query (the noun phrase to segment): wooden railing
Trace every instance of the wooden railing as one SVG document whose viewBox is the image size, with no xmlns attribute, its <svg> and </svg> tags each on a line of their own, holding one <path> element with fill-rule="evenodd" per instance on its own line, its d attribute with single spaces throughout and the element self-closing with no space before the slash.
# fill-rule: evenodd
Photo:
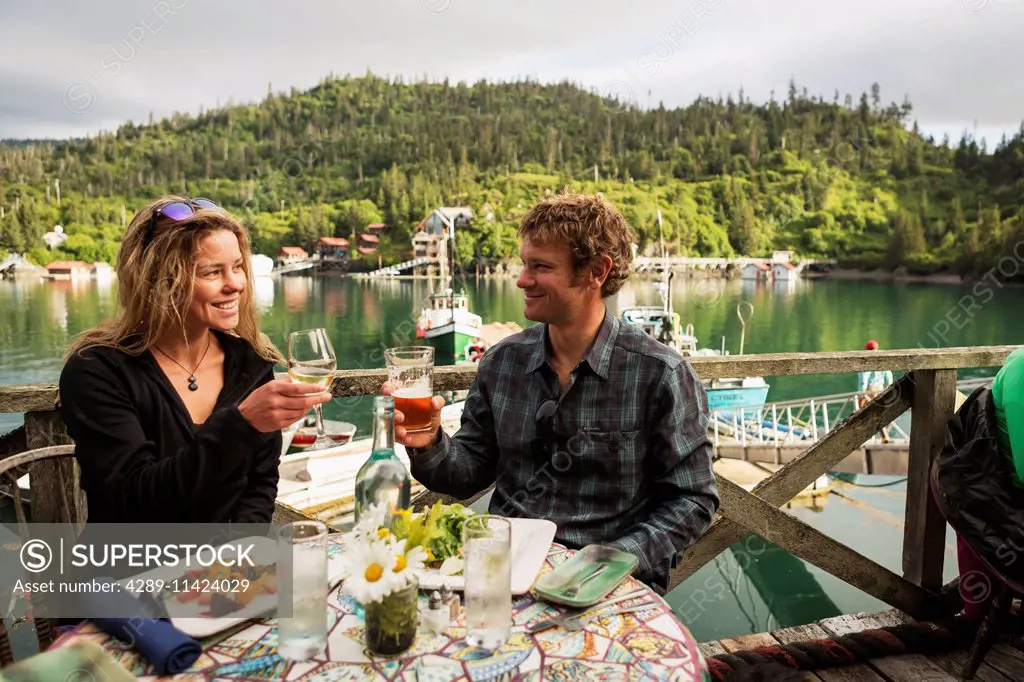
<svg viewBox="0 0 1024 682">
<path fill-rule="evenodd" d="M 838 424 L 804 452 L 748 492 L 723 477 L 717 478 L 721 501 L 719 512 L 710 529 L 684 553 L 671 577 L 671 589 L 747 534 L 756 534 L 872 596 L 915 617 L 930 617 L 949 603 L 941 600 L 945 523 L 928 490 L 930 465 L 944 442 L 946 424 L 954 411 L 957 369 L 999 367 L 1017 346 L 978 347 L 825 353 L 791 353 L 690 358 L 690 362 L 703 379 L 750 376 L 846 374 L 875 369 L 907 373 L 874 400 Z M 778 509 L 823 474 L 830 470 L 884 426 L 912 408 L 902 572 L 901 576 Z M 25 412 L 24 444 L 27 449 L 68 442 L 56 408 L 56 385 L 0 386 L 0 412 Z M 377 395 L 386 376 L 384 369 L 341 371 L 332 386 L 336 396 Z M 443 367 L 435 369 L 435 391 L 468 390 L 475 375 L 475 367 Z M 57 477 L 42 471 L 33 473 L 33 505 L 52 506 L 60 496 L 73 491 L 55 489 Z"/>
</svg>

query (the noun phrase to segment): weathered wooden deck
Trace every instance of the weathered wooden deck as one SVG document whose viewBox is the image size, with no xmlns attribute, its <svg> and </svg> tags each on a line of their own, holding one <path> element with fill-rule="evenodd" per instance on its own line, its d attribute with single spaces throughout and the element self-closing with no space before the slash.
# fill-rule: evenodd
<svg viewBox="0 0 1024 682">
<path fill-rule="evenodd" d="M 938 655 L 909 654 L 884 657 L 854 665 L 824 669 L 807 674 L 807 679 L 828 682 L 907 682 L 911 681 L 944 682 L 957 682 L 969 652 L 965 649 Z M 902 612 L 893 610 L 879 613 L 859 613 L 828 618 L 817 623 L 787 628 L 768 633 L 763 633 L 702 643 L 700 647 L 705 657 L 754 649 L 764 646 L 787 644 L 825 638 L 832 638 L 868 629 L 886 627 L 915 621 Z M 989 652 L 974 678 L 982 682 L 1001 682 L 1024 680 L 1024 652 L 1007 644 L 997 644 Z"/>
</svg>

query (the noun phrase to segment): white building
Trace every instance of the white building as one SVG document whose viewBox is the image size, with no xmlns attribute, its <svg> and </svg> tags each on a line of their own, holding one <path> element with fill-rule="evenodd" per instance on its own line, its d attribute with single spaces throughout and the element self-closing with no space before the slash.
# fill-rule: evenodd
<svg viewBox="0 0 1024 682">
<path fill-rule="evenodd" d="M 111 280 L 113 276 L 113 270 L 111 266 L 105 262 L 95 262 L 92 266 L 92 271 L 93 275 L 98 281 L 103 282 Z"/>
<path fill-rule="evenodd" d="M 749 281 L 767 281 L 771 278 L 772 270 L 768 265 L 760 263 L 747 263 L 742 270 L 742 279 Z"/>
<path fill-rule="evenodd" d="M 796 281 L 798 278 L 798 271 L 795 265 L 788 262 L 775 262 L 772 267 L 772 274 L 775 281 Z"/>
<path fill-rule="evenodd" d="M 67 240 L 68 236 L 65 234 L 61 225 L 56 225 L 51 232 L 44 234 L 43 239 L 49 249 L 54 249 L 62 245 Z"/>
</svg>

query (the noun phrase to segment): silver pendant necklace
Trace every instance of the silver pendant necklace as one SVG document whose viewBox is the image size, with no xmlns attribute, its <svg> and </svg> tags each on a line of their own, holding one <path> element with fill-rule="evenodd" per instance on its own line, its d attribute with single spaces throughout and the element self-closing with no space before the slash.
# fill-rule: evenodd
<svg viewBox="0 0 1024 682">
<path fill-rule="evenodd" d="M 207 347 L 197 366 L 191 371 L 160 348 L 156 346 L 153 347 L 160 352 L 184 370 L 189 373 L 188 382 L 188 389 L 193 392 L 198 390 L 199 387 L 195 375 L 205 358 L 212 342 L 212 340 L 208 335 L 208 342 Z"/>
</svg>

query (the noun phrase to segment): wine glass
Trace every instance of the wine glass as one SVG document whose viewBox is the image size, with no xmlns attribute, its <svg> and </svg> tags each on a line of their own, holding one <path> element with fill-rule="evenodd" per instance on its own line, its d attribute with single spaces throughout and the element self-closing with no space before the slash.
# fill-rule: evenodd
<svg viewBox="0 0 1024 682">
<path fill-rule="evenodd" d="M 289 333 L 288 341 L 288 354 L 289 374 L 293 381 L 308 384 L 322 385 L 327 390 L 333 381 L 336 365 L 336 357 L 325 329 L 320 328 Z M 327 435 L 324 424 L 321 404 L 316 404 L 314 408 L 316 416 L 318 436 L 309 449 L 324 449 L 334 446 L 333 440 Z"/>
</svg>

